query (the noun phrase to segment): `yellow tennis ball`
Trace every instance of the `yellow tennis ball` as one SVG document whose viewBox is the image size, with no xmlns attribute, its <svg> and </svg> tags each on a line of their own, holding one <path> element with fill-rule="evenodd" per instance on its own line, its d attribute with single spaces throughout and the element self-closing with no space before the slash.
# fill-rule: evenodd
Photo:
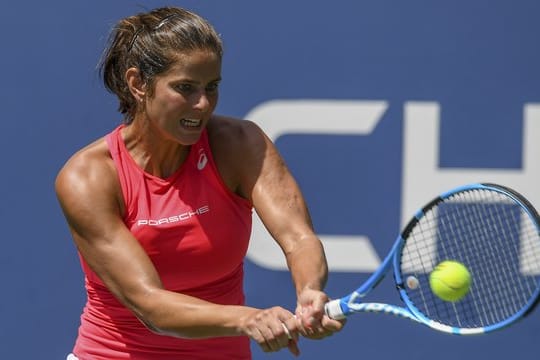
<svg viewBox="0 0 540 360">
<path fill-rule="evenodd" d="M 471 283 L 471 277 L 467 268 L 462 263 L 455 261 L 447 260 L 438 264 L 429 276 L 429 281 L 431 289 L 436 296 L 445 301 L 454 302 L 461 300 L 469 291 Z"/>
</svg>

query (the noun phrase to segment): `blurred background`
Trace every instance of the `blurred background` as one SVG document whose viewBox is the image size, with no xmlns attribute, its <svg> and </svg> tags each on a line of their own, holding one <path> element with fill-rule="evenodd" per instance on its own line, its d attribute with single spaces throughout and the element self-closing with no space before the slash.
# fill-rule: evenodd
<svg viewBox="0 0 540 360">
<path fill-rule="evenodd" d="M 388 251 L 402 225 L 417 207 L 441 191 L 459 184 L 480 181 L 501 182 L 521 192 L 540 208 L 540 150 L 535 140 L 540 136 L 540 49 L 538 43 L 540 2 L 533 0 L 458 0 L 447 2 L 417 0 L 291 1 L 279 0 L 260 2 L 244 0 L 214 1 L 76 1 L 60 0 L 45 2 L 30 0 L 6 3 L 0 13 L 1 73 L 0 102 L 2 108 L 0 152 L 3 156 L 0 215 L 3 232 L 0 259 L 1 300 L 0 359 L 63 359 L 71 351 L 85 297 L 78 257 L 52 188 L 57 171 L 73 152 L 105 134 L 120 123 L 116 99 L 103 89 L 96 67 L 112 26 L 122 17 L 163 5 L 181 6 L 197 12 L 212 22 L 226 44 L 219 113 L 257 121 L 272 137 L 304 190 L 315 224 L 329 254 L 330 275 L 327 290 L 330 296 L 340 297 L 365 280 Z M 378 315 L 359 315 L 350 319 L 345 330 L 323 341 L 301 340 L 302 359 L 326 359 L 334 355 L 372 359 L 424 359 L 489 358 L 493 360 L 534 356 L 540 332 L 540 310 L 513 327 L 487 336 L 463 338 L 441 334 L 401 319 Z M 294 309 L 295 297 L 288 273 L 263 230 L 256 224 L 246 264 L 246 292 L 249 305 L 261 307 L 279 305 Z M 394 303 L 398 297 L 390 282 L 382 284 L 371 299 Z M 254 359 L 290 359 L 288 352 L 264 354 L 253 345 Z"/>
</svg>

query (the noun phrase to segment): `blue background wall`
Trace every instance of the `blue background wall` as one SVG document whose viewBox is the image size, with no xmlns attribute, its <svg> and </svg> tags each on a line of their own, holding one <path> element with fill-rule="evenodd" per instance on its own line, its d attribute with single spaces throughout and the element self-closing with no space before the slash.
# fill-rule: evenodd
<svg viewBox="0 0 540 360">
<path fill-rule="evenodd" d="M 119 124 L 115 98 L 104 91 L 95 69 L 111 26 L 120 18 L 158 5 L 180 5 L 196 11 L 210 20 L 223 37 L 226 48 L 219 113 L 243 117 L 261 103 L 277 99 L 383 100 L 389 105 L 375 132 L 370 137 L 287 135 L 275 140 L 305 191 L 317 230 L 326 234 L 368 234 L 379 257 L 384 257 L 402 223 L 403 107 L 409 101 L 437 102 L 441 109 L 440 150 L 438 164 L 439 168 L 502 169 L 520 170 L 523 165 L 523 105 L 540 102 L 540 49 L 538 43 L 540 2 L 534 0 L 422 1 L 371 0 L 363 1 L 191 1 L 56 1 L 7 2 L 0 11 L 1 69 L 0 103 L 2 112 L 0 150 L 2 156 L 0 222 L 3 229 L 0 268 L 1 295 L 0 300 L 0 359 L 64 359 L 76 336 L 79 315 L 84 302 L 83 281 L 76 253 L 53 192 L 54 177 L 66 159 L 75 151 Z M 442 359 L 470 358 L 472 353 L 490 359 L 535 356 L 540 328 L 540 310 L 513 328 L 484 337 L 462 338 L 440 334 L 400 319 L 366 314 L 351 319 L 343 332 L 321 342 L 301 341 L 304 359 L 324 359 L 333 356 L 391 359 L 404 352 L 408 359 Z M 288 273 L 262 267 L 248 260 L 246 283 L 248 302 L 255 306 L 283 305 L 293 309 L 295 300 Z M 339 271 L 330 274 L 328 293 L 338 297 L 366 279 L 367 273 Z M 390 286 L 376 291 L 376 300 L 394 301 L 395 292 Z M 286 352 L 266 356 L 254 347 L 255 359 L 290 359 Z M 530 185 L 539 184 L 540 178 L 530 177 Z"/>
</svg>

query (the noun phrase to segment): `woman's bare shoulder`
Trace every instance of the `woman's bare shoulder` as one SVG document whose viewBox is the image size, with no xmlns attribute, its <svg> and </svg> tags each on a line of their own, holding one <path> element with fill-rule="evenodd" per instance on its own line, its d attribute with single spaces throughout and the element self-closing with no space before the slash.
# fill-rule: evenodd
<svg viewBox="0 0 540 360">
<path fill-rule="evenodd" d="M 114 165 L 105 138 L 103 137 L 91 143 L 78 151 L 71 156 L 60 170 L 56 178 L 55 186 L 59 197 L 81 195 L 79 196 L 89 195 L 98 191 L 104 191 L 116 188 L 117 179 Z"/>
<path fill-rule="evenodd" d="M 264 142 L 264 134 L 260 127 L 252 121 L 248 120 L 225 116 L 214 116 L 208 124 L 208 129 L 211 146 L 217 146 L 232 150 L 233 148 L 237 148 L 240 150 L 246 150 L 258 143 Z"/>
</svg>

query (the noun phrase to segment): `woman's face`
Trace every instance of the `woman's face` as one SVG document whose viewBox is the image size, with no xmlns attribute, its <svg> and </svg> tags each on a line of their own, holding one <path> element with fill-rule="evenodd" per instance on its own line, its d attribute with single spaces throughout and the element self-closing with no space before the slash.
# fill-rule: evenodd
<svg viewBox="0 0 540 360">
<path fill-rule="evenodd" d="M 146 99 L 145 113 L 150 125 L 168 139 L 175 141 L 183 145 L 191 145 L 196 143 L 209 120 L 217 104 L 218 98 L 218 86 L 221 79 L 221 58 L 213 52 L 202 50 L 195 50 L 189 53 L 180 55 L 175 63 L 168 72 L 155 78 L 153 95 Z"/>
</svg>

